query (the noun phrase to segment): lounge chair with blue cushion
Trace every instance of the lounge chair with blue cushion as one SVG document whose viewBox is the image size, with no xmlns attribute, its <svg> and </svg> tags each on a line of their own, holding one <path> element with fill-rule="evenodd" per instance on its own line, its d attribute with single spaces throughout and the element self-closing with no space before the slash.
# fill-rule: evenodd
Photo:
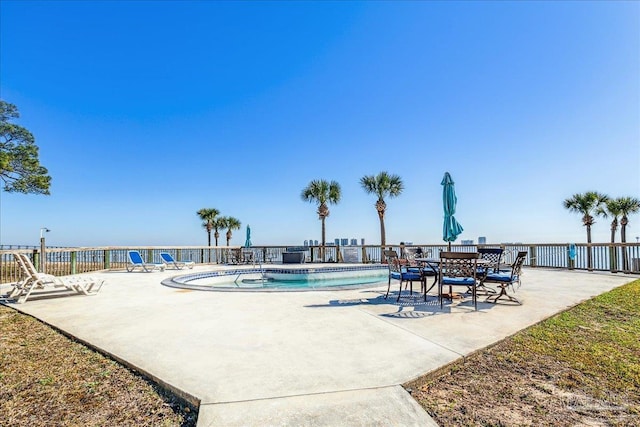
<svg viewBox="0 0 640 427">
<path fill-rule="evenodd" d="M 127 252 L 128 254 L 129 262 L 126 268 L 129 273 L 137 269 L 147 272 L 151 272 L 157 270 L 164 271 L 166 265 L 162 263 L 149 263 L 144 260 L 139 252 L 140 251 L 131 250 Z"/>
<path fill-rule="evenodd" d="M 177 269 L 181 269 L 185 267 L 191 269 L 195 266 L 195 262 L 190 260 L 181 260 L 179 261 L 175 260 L 171 254 L 167 252 L 161 252 L 160 257 L 162 261 L 165 264 L 165 268 L 169 268 L 169 266 L 173 266 L 173 268 Z"/>
</svg>

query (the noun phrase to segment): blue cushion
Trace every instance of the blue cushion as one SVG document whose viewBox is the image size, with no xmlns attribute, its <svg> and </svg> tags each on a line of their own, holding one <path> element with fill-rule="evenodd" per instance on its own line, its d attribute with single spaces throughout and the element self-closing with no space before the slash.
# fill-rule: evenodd
<svg viewBox="0 0 640 427">
<path fill-rule="evenodd" d="M 442 283 L 446 285 L 459 285 L 474 286 L 476 282 L 475 281 L 472 277 L 467 277 L 451 278 L 446 277 L 442 279 Z"/>
<path fill-rule="evenodd" d="M 509 274 L 501 274 L 493 273 L 487 275 L 486 280 L 498 282 L 511 282 L 512 280 L 511 275 Z M 513 280 L 513 281 L 517 281 L 519 277 L 515 276 L 514 275 Z"/>
<path fill-rule="evenodd" d="M 401 273 L 395 272 L 391 272 L 391 276 L 393 279 L 402 280 L 420 280 L 421 278 L 421 274 L 419 273 L 405 272 Z"/>
</svg>

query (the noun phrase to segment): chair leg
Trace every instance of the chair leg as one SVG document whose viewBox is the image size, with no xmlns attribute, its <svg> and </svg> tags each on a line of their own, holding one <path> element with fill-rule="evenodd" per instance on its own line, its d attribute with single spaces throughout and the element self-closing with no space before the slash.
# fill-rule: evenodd
<svg viewBox="0 0 640 427">
<path fill-rule="evenodd" d="M 512 302 L 514 302 L 520 305 L 522 305 L 522 304 L 518 299 L 507 293 L 506 289 L 508 285 L 500 285 L 500 292 L 496 295 L 491 295 L 484 301 L 492 303 L 497 303 L 498 300 L 503 297 Z"/>
<path fill-rule="evenodd" d="M 387 292 L 385 296 L 385 299 L 387 299 L 390 291 L 391 278 L 389 277 L 388 283 L 388 287 Z"/>
</svg>

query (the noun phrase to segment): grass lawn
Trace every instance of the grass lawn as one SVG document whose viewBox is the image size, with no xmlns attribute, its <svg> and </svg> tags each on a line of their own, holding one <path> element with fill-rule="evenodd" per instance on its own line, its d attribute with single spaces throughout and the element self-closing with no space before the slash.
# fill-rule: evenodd
<svg viewBox="0 0 640 427">
<path fill-rule="evenodd" d="M 579 305 L 518 333 L 490 348 L 483 350 L 434 373 L 404 385 L 413 396 L 440 425 L 533 426 L 543 425 L 564 426 L 640 426 L 640 279 Z"/>
</svg>

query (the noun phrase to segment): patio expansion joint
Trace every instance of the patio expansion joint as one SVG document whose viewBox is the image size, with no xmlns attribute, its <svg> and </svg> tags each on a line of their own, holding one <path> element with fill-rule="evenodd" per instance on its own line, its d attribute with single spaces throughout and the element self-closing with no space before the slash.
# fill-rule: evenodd
<svg viewBox="0 0 640 427">
<path fill-rule="evenodd" d="M 326 395 L 364 391 L 371 391 L 388 389 L 392 389 L 398 387 L 403 387 L 399 384 L 387 384 L 389 385 L 384 385 L 360 388 L 351 388 L 318 392 L 303 393 L 297 394 L 281 395 L 268 397 L 248 399 L 231 400 L 227 401 L 213 401 L 207 402 L 201 399 L 199 407 L 208 406 L 223 405 L 265 401 L 304 397 L 309 397 Z"/>
<path fill-rule="evenodd" d="M 393 327 L 401 330 L 414 336 L 419 338 L 424 341 L 428 342 L 437 346 L 445 350 L 457 355 L 461 357 L 465 357 L 466 355 L 448 347 L 438 342 L 429 339 L 411 330 L 394 323 L 390 321 L 375 313 L 369 312 L 361 308 L 360 311 L 368 315 Z"/>
</svg>

